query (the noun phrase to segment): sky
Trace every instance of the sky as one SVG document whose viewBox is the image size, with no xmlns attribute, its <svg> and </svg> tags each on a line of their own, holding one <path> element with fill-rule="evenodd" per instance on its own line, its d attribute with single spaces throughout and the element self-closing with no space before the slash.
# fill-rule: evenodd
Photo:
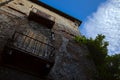
<svg viewBox="0 0 120 80">
<path fill-rule="evenodd" d="M 97 34 L 102 34 L 106 36 L 106 41 L 109 41 L 108 51 L 109 55 L 115 54 L 116 53 L 120 53 L 120 48 L 119 50 L 120 42 L 120 36 L 119 38 L 120 30 L 120 0 L 59 0 L 61 1 L 55 0 L 40 0 L 47 4 L 55 8 L 72 16 L 82 21 L 82 25 L 80 26 L 80 30 L 81 34 L 87 36 L 85 37 L 90 37 L 95 38 Z"/>
<path fill-rule="evenodd" d="M 39 0 L 41 1 L 48 4 L 53 7 L 57 9 L 70 15 L 80 20 L 84 21 L 88 15 L 92 14 L 92 12 L 96 11 L 98 6 L 99 5 L 103 2 L 107 0 L 58 0 L 60 1 L 56 0 L 51 0 L 53 1 L 49 0 Z"/>
</svg>

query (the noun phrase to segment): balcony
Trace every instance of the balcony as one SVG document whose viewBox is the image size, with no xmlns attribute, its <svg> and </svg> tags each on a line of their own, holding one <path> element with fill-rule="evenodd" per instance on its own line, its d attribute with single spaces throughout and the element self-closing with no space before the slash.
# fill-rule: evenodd
<svg viewBox="0 0 120 80">
<path fill-rule="evenodd" d="M 8 40 L 8 43 L 6 44 L 3 56 L 3 64 L 6 66 L 21 70 L 25 72 L 26 72 L 37 75 L 41 76 L 46 75 L 47 75 L 54 64 L 54 52 L 55 48 L 52 46 L 48 44 L 34 38 L 22 33 L 16 32 L 15 32 L 12 38 Z"/>
<path fill-rule="evenodd" d="M 29 17 L 28 15 L 29 20 L 32 20 L 46 26 L 46 27 L 51 29 L 53 26 L 55 22 L 55 17 L 51 16 L 52 15 L 46 14 L 46 13 L 39 10 L 35 8 L 33 8 L 30 12 Z"/>
</svg>

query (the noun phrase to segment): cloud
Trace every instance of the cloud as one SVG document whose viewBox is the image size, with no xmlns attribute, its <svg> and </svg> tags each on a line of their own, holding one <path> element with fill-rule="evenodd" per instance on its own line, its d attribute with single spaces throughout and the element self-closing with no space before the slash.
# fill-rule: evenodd
<svg viewBox="0 0 120 80">
<path fill-rule="evenodd" d="M 120 53 L 120 0 L 109 0 L 99 6 L 97 11 L 92 14 L 92 15 L 88 17 L 86 22 L 84 22 L 84 23 L 83 27 L 84 26 L 81 31 L 82 34 L 88 37 L 90 37 L 95 38 L 97 34 L 102 34 L 106 36 L 106 40 L 109 41 L 108 52 L 111 56 L 111 54 Z"/>
</svg>

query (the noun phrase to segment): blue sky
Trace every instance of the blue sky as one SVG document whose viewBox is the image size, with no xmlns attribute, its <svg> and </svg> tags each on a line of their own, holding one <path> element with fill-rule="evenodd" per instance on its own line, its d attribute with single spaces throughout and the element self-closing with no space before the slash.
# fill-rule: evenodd
<svg viewBox="0 0 120 80">
<path fill-rule="evenodd" d="M 83 23 L 86 19 L 87 17 L 87 16 L 91 15 L 94 11 L 95 12 L 100 4 L 106 1 L 107 0 L 58 0 L 60 1 L 56 0 L 51 0 L 53 1 L 49 0 L 40 0 L 43 2 L 57 9 L 70 15 L 80 20 L 82 20 Z"/>
<path fill-rule="evenodd" d="M 63 12 L 68 14 L 82 21 L 83 22 L 81 26 L 80 25 L 80 30 L 81 34 L 87 36 L 85 37 L 90 37 L 94 38 L 98 35 L 96 34 L 102 34 L 106 36 L 105 40 L 109 42 L 108 51 L 108 53 L 109 55 L 116 54 L 120 53 L 120 47 L 119 49 L 120 45 L 120 0 L 58 0 L 60 1 L 56 0 L 40 0 L 43 2 L 61 11 L 63 11 Z"/>
<path fill-rule="evenodd" d="M 84 21 L 88 15 L 92 14 L 92 12 L 95 12 L 100 4 L 104 2 L 105 1 L 107 0 L 58 0 L 60 1 L 56 0 L 51 0 L 53 1 L 49 0 L 40 0 L 45 3 L 46 3 L 55 8 L 68 14 L 75 17 L 75 18 L 79 18 L 77 19 Z"/>
</svg>

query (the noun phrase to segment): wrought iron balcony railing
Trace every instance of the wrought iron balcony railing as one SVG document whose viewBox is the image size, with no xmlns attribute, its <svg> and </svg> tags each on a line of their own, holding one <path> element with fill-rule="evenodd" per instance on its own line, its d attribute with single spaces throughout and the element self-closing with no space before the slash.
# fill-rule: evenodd
<svg viewBox="0 0 120 80">
<path fill-rule="evenodd" d="M 47 42 L 45 39 L 42 39 L 40 38 L 44 38 L 42 37 L 44 36 L 38 37 L 34 34 L 34 35 L 33 37 L 33 32 L 29 32 L 31 31 L 25 33 L 15 32 L 11 39 L 8 40 L 8 42 L 5 47 L 4 52 L 2 55 L 2 60 L 3 66 L 9 67 L 20 70 L 21 71 L 32 74 L 33 75 L 41 76 L 45 76 L 49 73 L 51 69 L 54 64 L 54 52 L 55 48 L 49 44 Z M 41 39 L 42 40 L 41 42 L 40 40 Z"/>
<path fill-rule="evenodd" d="M 23 33 L 17 32 L 16 31 L 12 37 L 11 41 L 7 42 L 10 43 L 8 45 L 14 48 L 18 49 L 22 51 L 24 51 L 30 54 L 35 56 L 44 58 L 49 59 L 54 56 L 54 52 L 55 48 L 49 44 L 48 44 L 43 41 L 43 42 L 35 38 L 31 37 L 30 36 Z"/>
</svg>

